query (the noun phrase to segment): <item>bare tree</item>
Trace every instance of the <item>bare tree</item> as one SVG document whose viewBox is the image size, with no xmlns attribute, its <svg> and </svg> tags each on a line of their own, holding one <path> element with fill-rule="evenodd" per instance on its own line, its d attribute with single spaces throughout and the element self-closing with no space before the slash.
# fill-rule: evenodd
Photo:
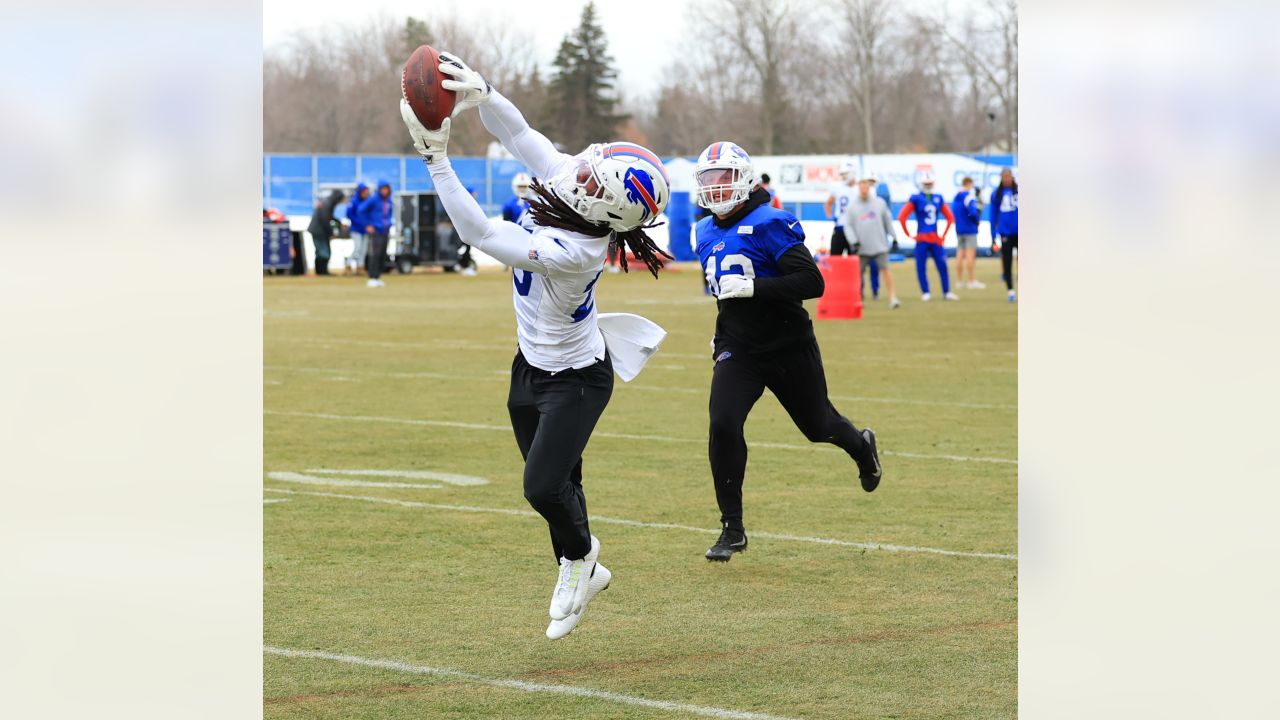
<svg viewBox="0 0 1280 720">
<path fill-rule="evenodd" d="M 966 69 L 987 93 L 994 97 L 1000 109 L 1005 148 L 1010 152 L 1017 152 L 1018 100 L 1018 29 L 1017 0 L 987 0 L 989 15 L 985 23 L 978 23 L 971 17 L 963 22 L 955 22 L 945 14 L 941 14 L 935 19 L 923 20 L 933 32 L 946 39 L 948 48 L 956 59 L 957 64 Z"/>
<path fill-rule="evenodd" d="M 412 153 L 412 148 L 397 109 L 403 63 L 420 43 L 456 53 L 507 95 L 535 114 L 543 96 L 529 36 L 505 26 L 477 26 L 450 16 L 401 20 L 384 15 L 353 25 L 294 34 L 284 45 L 269 50 L 264 58 L 264 150 L 271 152 L 299 152 Z M 451 135 L 451 149 L 458 154 L 482 155 L 491 139 L 478 120 L 457 122 Z"/>
<path fill-rule="evenodd" d="M 890 22 L 890 5 L 888 0 L 842 0 L 838 11 L 841 17 L 843 34 L 838 35 L 833 55 L 836 77 L 840 79 L 842 86 L 849 89 L 848 98 L 862 122 L 864 148 L 867 153 L 875 152 L 874 129 L 879 75 L 876 60 L 885 51 L 886 37 Z"/>
<path fill-rule="evenodd" d="M 800 19 L 804 9 L 798 5 L 798 0 L 714 0 L 693 5 L 693 26 L 702 28 L 701 41 L 726 50 L 734 65 L 749 68 L 751 83 L 744 90 L 757 101 L 751 104 L 757 125 L 761 153 L 772 155 L 789 118 L 787 112 L 789 96 L 787 80 L 789 67 L 805 48 Z"/>
</svg>

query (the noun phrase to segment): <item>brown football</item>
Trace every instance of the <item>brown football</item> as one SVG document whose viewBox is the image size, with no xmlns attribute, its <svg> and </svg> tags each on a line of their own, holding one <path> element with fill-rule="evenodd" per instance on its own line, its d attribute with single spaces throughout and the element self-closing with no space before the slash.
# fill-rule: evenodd
<svg viewBox="0 0 1280 720">
<path fill-rule="evenodd" d="M 440 82 L 449 78 L 439 72 L 439 55 L 435 49 L 426 45 L 418 47 L 412 54 L 405 65 L 402 77 L 402 94 L 418 119 L 426 127 L 432 130 L 439 129 L 444 119 L 450 116 L 454 108 L 456 100 L 456 92 L 442 89 Z"/>
</svg>

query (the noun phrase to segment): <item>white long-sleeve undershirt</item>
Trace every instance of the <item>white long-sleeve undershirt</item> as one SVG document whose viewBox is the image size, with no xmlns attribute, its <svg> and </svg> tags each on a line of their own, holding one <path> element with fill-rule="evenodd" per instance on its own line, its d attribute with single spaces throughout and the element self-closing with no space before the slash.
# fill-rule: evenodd
<svg viewBox="0 0 1280 720">
<path fill-rule="evenodd" d="M 507 99 L 495 90 L 491 90 L 489 100 L 479 106 L 479 114 L 485 127 L 503 146 L 535 175 L 545 181 L 553 177 L 571 157 L 556 150 L 553 144 L 543 135 L 530 127 L 518 109 Z"/>
</svg>

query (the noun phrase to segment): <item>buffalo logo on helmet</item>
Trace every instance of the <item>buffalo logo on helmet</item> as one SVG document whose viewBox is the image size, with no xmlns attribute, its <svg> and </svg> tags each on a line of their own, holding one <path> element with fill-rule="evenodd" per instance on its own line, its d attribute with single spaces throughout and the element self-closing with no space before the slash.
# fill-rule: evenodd
<svg viewBox="0 0 1280 720">
<path fill-rule="evenodd" d="M 655 188 L 650 176 L 647 172 L 633 168 L 628 168 L 624 176 L 624 185 L 626 189 L 626 198 L 628 202 L 641 205 L 644 211 L 641 221 L 649 220 L 650 216 L 658 213 L 659 209 L 657 204 Z"/>
</svg>

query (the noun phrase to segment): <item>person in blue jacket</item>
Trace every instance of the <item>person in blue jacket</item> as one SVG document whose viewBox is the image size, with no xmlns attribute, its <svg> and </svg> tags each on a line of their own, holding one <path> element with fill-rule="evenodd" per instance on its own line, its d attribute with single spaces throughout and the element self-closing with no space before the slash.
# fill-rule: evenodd
<svg viewBox="0 0 1280 720">
<path fill-rule="evenodd" d="M 1000 184 L 992 194 L 991 205 L 991 224 L 992 248 L 994 253 L 998 245 L 1001 254 L 1003 278 L 1006 284 L 1009 302 L 1016 302 L 1013 273 L 1015 268 L 1014 254 L 1018 246 L 1018 185 L 1010 168 L 1006 168 L 1002 171 Z"/>
<path fill-rule="evenodd" d="M 376 193 L 368 198 L 360 205 L 358 213 L 365 223 L 366 232 L 369 237 L 370 247 L 368 267 L 368 287 L 383 287 L 384 283 L 380 278 L 384 266 L 390 229 L 394 221 L 395 208 L 390 183 L 382 179 L 378 184 Z"/>
<path fill-rule="evenodd" d="M 365 266 L 365 260 L 368 250 L 368 240 L 366 232 L 366 224 L 359 214 L 360 205 L 370 196 L 370 189 L 366 183 L 360 182 L 356 187 L 351 199 L 346 208 L 346 216 L 350 226 L 350 235 L 353 241 L 353 249 L 351 254 L 346 260 L 346 267 L 353 272 L 357 272 Z"/>
<path fill-rule="evenodd" d="M 981 218 L 981 201 L 974 187 L 974 179 L 965 176 L 962 180 L 962 189 L 957 193 L 952 202 L 952 213 L 955 217 L 955 228 L 957 235 L 956 268 L 956 287 L 966 287 L 972 289 L 984 289 L 985 285 L 975 279 L 975 270 L 977 247 L 977 235 Z M 968 282 L 964 281 L 967 269 Z"/>
</svg>

